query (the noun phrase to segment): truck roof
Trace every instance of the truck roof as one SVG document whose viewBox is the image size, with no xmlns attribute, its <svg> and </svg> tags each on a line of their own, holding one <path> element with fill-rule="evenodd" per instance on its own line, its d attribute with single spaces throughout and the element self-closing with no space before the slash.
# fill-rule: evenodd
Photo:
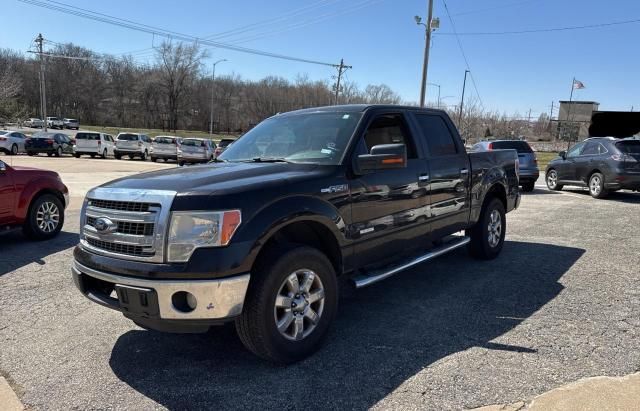
<svg viewBox="0 0 640 411">
<path fill-rule="evenodd" d="M 302 109 L 278 114 L 276 115 L 292 115 L 317 112 L 363 112 L 373 108 L 382 109 L 394 109 L 418 111 L 422 111 L 436 113 L 443 113 L 443 110 L 428 108 L 422 108 L 415 106 L 402 105 L 384 104 L 348 104 L 346 105 L 325 106 Z"/>
</svg>

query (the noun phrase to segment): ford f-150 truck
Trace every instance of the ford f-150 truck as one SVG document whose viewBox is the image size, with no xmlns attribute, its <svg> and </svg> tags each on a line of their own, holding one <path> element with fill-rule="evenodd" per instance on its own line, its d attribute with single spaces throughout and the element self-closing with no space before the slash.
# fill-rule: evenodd
<svg viewBox="0 0 640 411">
<path fill-rule="evenodd" d="M 519 205 L 517 153 L 513 149 L 468 154 L 450 118 L 442 111 L 399 106 L 351 105 L 301 110 L 272 116 L 244 135 L 213 162 L 200 166 L 151 172 L 116 180 L 89 191 L 81 213 L 80 244 L 75 248 L 72 272 L 76 286 L 90 300 L 119 311 L 143 328 L 172 332 L 204 332 L 214 325 L 233 321 L 244 345 L 259 356 L 275 362 L 294 362 L 317 350 L 337 312 L 339 285 L 366 286 L 454 249 L 467 245 L 471 255 L 483 259 L 495 258 L 503 248 L 506 226 L 505 214 Z"/>
</svg>

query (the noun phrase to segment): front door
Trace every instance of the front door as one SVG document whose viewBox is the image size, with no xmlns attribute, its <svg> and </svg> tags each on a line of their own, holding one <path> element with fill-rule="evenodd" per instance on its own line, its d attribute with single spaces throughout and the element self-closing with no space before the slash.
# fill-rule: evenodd
<svg viewBox="0 0 640 411">
<path fill-rule="evenodd" d="M 0 225 L 10 223 L 14 216 L 15 196 L 13 179 L 11 175 L 12 169 L 0 160 Z"/>
<path fill-rule="evenodd" d="M 379 112 L 370 118 L 365 132 L 357 143 L 354 158 L 361 154 L 369 153 L 373 146 L 385 144 L 405 144 L 407 148 L 407 168 L 382 170 L 364 175 L 355 177 L 350 183 L 352 199 L 352 224 L 349 230 L 351 238 L 354 239 L 354 250 L 359 267 L 378 262 L 428 246 L 427 199 L 427 184 L 425 180 L 429 173 L 428 165 L 421 147 L 412 136 L 404 113 Z"/>
<path fill-rule="evenodd" d="M 462 144 L 462 140 L 453 132 L 453 126 L 442 116 L 436 113 L 413 113 L 414 119 L 427 145 L 427 156 L 430 167 L 429 190 L 429 198 L 430 210 L 429 217 L 434 238 L 440 238 L 449 234 L 465 229 L 469 221 L 470 211 L 469 180 L 471 171 L 468 156 Z"/>
<path fill-rule="evenodd" d="M 580 155 L 585 145 L 585 141 L 577 144 L 568 150 L 566 154 L 566 158 L 561 164 L 558 168 L 558 179 L 564 182 L 574 182 L 578 181 L 577 172 L 577 163 Z"/>
</svg>

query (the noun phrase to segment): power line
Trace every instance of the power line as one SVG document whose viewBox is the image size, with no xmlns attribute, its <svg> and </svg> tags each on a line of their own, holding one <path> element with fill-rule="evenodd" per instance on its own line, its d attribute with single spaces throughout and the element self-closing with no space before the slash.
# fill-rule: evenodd
<svg viewBox="0 0 640 411">
<path fill-rule="evenodd" d="M 470 77 L 475 91 L 478 99 L 480 103 L 481 107 L 485 108 L 484 107 L 481 97 L 478 91 L 475 79 L 462 45 L 460 38 L 457 36 L 457 32 L 452 18 L 447 5 L 446 0 L 442 0 L 449 20 L 452 26 L 453 32 L 456 36 L 456 39 L 460 50 L 466 65 L 467 70 L 469 70 Z"/>
<path fill-rule="evenodd" d="M 540 29 L 534 29 L 510 31 L 490 32 L 439 32 L 438 35 L 450 35 L 461 36 L 463 35 L 468 36 L 475 35 L 479 36 L 484 35 L 508 35 L 523 34 L 538 33 L 551 32 L 566 31 L 588 29 L 598 28 L 640 23 L 640 19 L 633 19 L 629 20 L 626 20 L 586 25 L 559 27 Z"/>
<path fill-rule="evenodd" d="M 286 60 L 332 67 L 338 67 L 338 64 L 329 63 L 320 61 L 279 54 L 208 40 L 185 34 L 162 29 L 155 27 L 91 11 L 51 0 L 47 3 L 36 0 L 17 0 L 23 3 L 45 8 L 117 26 L 164 37 L 170 39 L 174 39 L 214 47 L 245 53 Z"/>
</svg>

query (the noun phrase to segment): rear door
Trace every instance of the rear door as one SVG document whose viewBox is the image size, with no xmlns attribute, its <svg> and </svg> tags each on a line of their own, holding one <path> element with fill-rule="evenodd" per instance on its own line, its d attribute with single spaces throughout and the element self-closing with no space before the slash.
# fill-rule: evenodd
<svg viewBox="0 0 640 411">
<path fill-rule="evenodd" d="M 429 185 L 429 202 L 430 208 L 429 219 L 434 237 L 439 238 L 466 228 L 469 220 L 470 206 L 469 186 L 470 168 L 469 159 L 464 147 L 453 126 L 448 119 L 437 113 L 415 112 L 413 116 L 418 128 L 421 132 L 423 139 L 427 145 L 427 158 L 430 166 Z"/>
<path fill-rule="evenodd" d="M 73 153 L 73 145 L 71 140 L 67 135 L 61 134 L 56 135 L 60 138 L 62 149 L 64 153 L 74 154 Z"/>
<path fill-rule="evenodd" d="M 575 179 L 586 184 L 591 172 L 597 165 L 599 163 L 600 149 L 601 144 L 595 140 L 591 140 L 586 142 L 579 156 L 575 157 L 574 163 L 575 169 Z"/>
<path fill-rule="evenodd" d="M 350 235 L 355 240 L 354 251 L 360 265 L 366 265 L 400 255 L 428 245 L 427 200 L 427 191 L 426 182 L 420 180 L 429 174 L 429 169 L 422 146 L 414 138 L 405 115 L 399 112 L 377 110 L 367 117 L 363 133 L 359 137 L 352 160 L 355 162 L 358 155 L 369 153 L 373 146 L 384 144 L 405 144 L 407 148 L 407 168 L 381 170 L 354 178 L 350 184 L 352 199 L 352 224 L 349 229 Z"/>
<path fill-rule="evenodd" d="M 13 220 L 15 201 L 15 191 L 13 179 L 11 174 L 13 170 L 3 162 L 0 159 L 0 225 L 8 224 Z"/>
</svg>

